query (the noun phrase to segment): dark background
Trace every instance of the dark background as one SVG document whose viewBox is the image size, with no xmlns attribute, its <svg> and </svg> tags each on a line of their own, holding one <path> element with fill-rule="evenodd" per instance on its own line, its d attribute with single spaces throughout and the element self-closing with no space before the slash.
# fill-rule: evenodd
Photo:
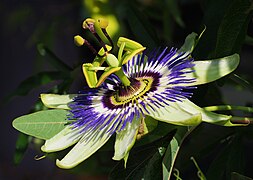
<svg viewBox="0 0 253 180">
<path fill-rule="evenodd" d="M 72 67 L 81 62 L 82 60 L 80 49 L 75 46 L 73 42 L 73 36 L 79 33 L 82 20 L 86 18 L 87 13 L 84 9 L 81 1 L 72 1 L 64 0 L 60 1 L 54 0 L 49 1 L 35 0 L 21 0 L 23 1 L 13 0 L 9 1 L 5 0 L 0 2 L 0 18 L 1 26 L 0 31 L 1 43 L 0 54 L 1 72 L 0 76 L 1 80 L 0 93 L 1 106 L 0 113 L 0 135 L 1 139 L 0 156 L 0 179 L 55 179 L 59 178 L 64 179 L 74 178 L 79 179 L 86 177 L 88 179 L 106 179 L 106 176 L 98 175 L 94 177 L 83 175 L 73 175 L 66 171 L 58 169 L 52 160 L 46 159 L 35 162 L 34 157 L 39 154 L 32 146 L 26 151 L 23 162 L 15 167 L 12 161 L 15 148 L 15 144 L 18 133 L 11 125 L 13 119 L 21 115 L 28 113 L 38 99 L 41 92 L 46 91 L 47 87 L 39 88 L 33 90 L 25 97 L 20 96 L 11 98 L 11 100 L 5 101 L 5 97 L 15 90 L 21 82 L 32 75 L 45 70 L 52 70 L 45 58 L 40 55 L 37 50 L 37 43 L 45 43 L 55 54 L 67 64 Z M 173 29 L 174 36 L 168 44 L 180 47 L 186 35 L 193 31 L 199 32 L 199 26 L 202 22 L 203 14 L 198 1 L 193 1 L 189 3 L 181 3 L 182 16 L 186 26 L 182 28 L 174 24 Z M 233 104 L 244 105 L 245 102 L 253 102 L 247 91 L 242 93 L 238 91 L 229 89 L 229 87 L 224 87 L 222 91 L 225 99 Z M 244 46 L 241 55 L 242 60 L 238 71 L 252 77 L 253 57 L 253 51 L 252 46 Z M 253 34 L 252 20 L 249 29 L 249 33 Z M 159 24 L 155 24 L 154 28 L 159 32 Z M 162 44 L 167 44 L 163 40 Z"/>
</svg>

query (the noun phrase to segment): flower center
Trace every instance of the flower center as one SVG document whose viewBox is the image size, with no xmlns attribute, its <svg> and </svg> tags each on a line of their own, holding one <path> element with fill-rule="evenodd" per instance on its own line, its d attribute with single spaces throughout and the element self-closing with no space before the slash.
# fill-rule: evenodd
<svg viewBox="0 0 253 180">
<path fill-rule="evenodd" d="M 143 96 L 152 89 L 153 85 L 154 80 L 155 81 L 153 77 L 138 77 L 134 79 L 131 79 L 131 83 L 130 86 L 120 86 L 114 93 L 109 95 L 110 96 L 104 96 L 103 101 L 104 105 L 108 108 L 110 109 L 121 108 L 130 103 L 138 103 L 138 99 L 143 99 Z"/>
</svg>

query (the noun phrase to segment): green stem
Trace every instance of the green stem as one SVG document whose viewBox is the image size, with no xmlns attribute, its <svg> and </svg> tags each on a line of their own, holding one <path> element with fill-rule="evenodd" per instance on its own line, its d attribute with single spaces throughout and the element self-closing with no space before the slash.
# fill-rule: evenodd
<svg viewBox="0 0 253 180">
<path fill-rule="evenodd" d="M 125 75 L 122 69 L 118 70 L 120 71 L 115 72 L 115 73 L 119 78 L 125 87 L 126 86 L 130 86 L 131 83 L 127 76 Z"/>
<path fill-rule="evenodd" d="M 252 107 L 238 106 L 225 105 L 222 105 L 218 106 L 211 106 L 205 107 L 202 109 L 209 111 L 221 111 L 236 110 L 244 111 L 246 112 L 253 113 L 253 109 Z"/>
<path fill-rule="evenodd" d="M 235 124 L 239 123 L 240 124 L 252 124 L 253 122 L 253 118 L 245 117 L 241 117 L 233 116 L 230 120 L 231 122 Z"/>
<path fill-rule="evenodd" d="M 209 111 L 225 111 L 234 110 L 238 110 L 250 113 L 253 113 L 253 109 L 252 107 L 238 106 L 225 105 L 222 105 L 218 106 L 213 106 L 205 107 L 202 109 Z M 230 121 L 233 123 L 245 124 L 249 124 L 253 123 L 253 118 L 247 117 L 241 117 L 233 116 Z"/>
</svg>

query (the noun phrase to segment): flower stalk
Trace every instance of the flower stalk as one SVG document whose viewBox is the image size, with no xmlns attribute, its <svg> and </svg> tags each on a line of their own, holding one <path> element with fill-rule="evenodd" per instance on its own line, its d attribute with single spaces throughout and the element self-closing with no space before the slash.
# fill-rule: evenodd
<svg viewBox="0 0 253 180">
<path fill-rule="evenodd" d="M 246 112 L 253 113 L 253 108 L 251 107 L 240 106 L 226 105 L 221 105 L 217 106 L 212 106 L 204 107 L 202 108 L 208 111 L 227 111 L 234 110 L 238 110 Z"/>
</svg>

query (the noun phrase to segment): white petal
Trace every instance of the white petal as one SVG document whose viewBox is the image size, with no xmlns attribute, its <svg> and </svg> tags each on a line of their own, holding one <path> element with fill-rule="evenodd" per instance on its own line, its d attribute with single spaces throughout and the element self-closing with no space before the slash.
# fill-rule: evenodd
<svg viewBox="0 0 253 180">
<path fill-rule="evenodd" d="M 94 153 L 108 141 L 111 136 L 112 135 L 106 132 L 106 131 L 108 128 L 102 130 L 98 129 L 95 131 L 93 131 L 85 132 L 85 134 L 82 138 L 71 150 L 62 160 L 56 160 L 56 165 L 61 168 L 68 169 L 72 168 L 76 166 L 92 155 Z"/>
<path fill-rule="evenodd" d="M 196 125 L 200 123 L 202 121 L 213 123 L 218 123 L 222 121 L 227 122 L 231 117 L 232 116 L 222 115 L 206 111 L 196 105 L 187 99 L 185 100 L 181 102 L 170 102 L 170 106 L 166 106 L 157 108 L 157 107 L 151 104 L 152 105 L 146 107 L 147 111 L 144 111 L 146 115 L 148 115 L 156 119 L 161 121 L 178 125 Z"/>
<path fill-rule="evenodd" d="M 54 108 L 65 109 L 69 109 L 68 104 L 69 103 L 73 101 L 73 98 L 77 95 L 75 94 L 64 95 L 52 94 L 41 94 L 41 99 L 44 105 L 49 108 Z"/>
<path fill-rule="evenodd" d="M 114 147 L 115 150 L 114 157 L 111 159 L 116 160 L 120 160 L 126 157 L 133 146 L 135 142 L 138 131 L 138 130 L 140 123 L 140 119 L 138 119 L 134 118 L 132 122 L 133 123 L 128 123 L 125 129 L 116 134 L 116 139 Z"/>
<path fill-rule="evenodd" d="M 47 152 L 53 152 L 62 150 L 67 148 L 76 143 L 82 136 L 81 132 L 80 134 L 80 129 L 74 129 L 69 125 L 68 124 L 65 128 L 53 137 L 50 139 L 45 141 L 45 143 L 41 148 L 42 151 Z"/>
<path fill-rule="evenodd" d="M 216 80 L 230 73 L 236 69 L 239 64 L 239 59 L 240 59 L 238 54 L 235 54 L 233 55 L 217 59 L 212 60 L 196 61 L 195 61 L 192 63 L 196 65 L 192 68 L 195 71 L 191 73 L 187 73 L 184 75 L 188 78 L 196 78 L 196 82 L 184 84 L 180 84 L 180 85 L 191 86 L 203 84 L 211 82 Z"/>
</svg>

